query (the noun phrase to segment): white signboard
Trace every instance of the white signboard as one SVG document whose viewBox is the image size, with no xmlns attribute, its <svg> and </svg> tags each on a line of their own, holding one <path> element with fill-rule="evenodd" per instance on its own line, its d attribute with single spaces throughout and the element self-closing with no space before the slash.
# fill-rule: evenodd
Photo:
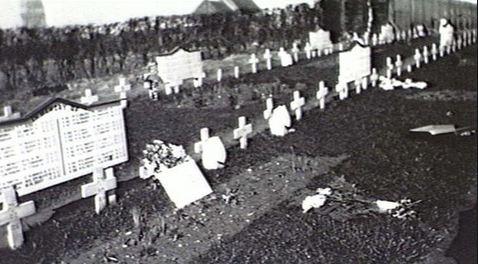
<svg viewBox="0 0 478 264">
<path fill-rule="evenodd" d="M 203 73 L 203 64 L 200 51 L 190 52 L 180 48 L 167 55 L 157 56 L 156 61 L 158 70 L 158 74 L 165 83 L 169 83 L 175 85 L 183 84 L 182 83 L 185 79 L 199 78 Z"/>
<path fill-rule="evenodd" d="M 194 202 L 212 193 L 212 189 L 197 165 L 194 160 L 190 159 L 188 161 L 170 169 L 162 171 L 155 176 L 161 183 L 166 192 L 177 208 L 181 208 Z"/>
<path fill-rule="evenodd" d="M 311 45 L 312 49 L 322 50 L 331 48 L 334 46 L 333 45 L 330 39 L 330 33 L 331 32 L 320 29 L 316 32 L 309 32 L 309 41 Z"/>
<path fill-rule="evenodd" d="M 123 110 L 119 103 L 113 103 L 88 107 L 61 99 L 55 99 L 39 109 L 33 114 L 23 119 L 0 123 L 0 190 L 6 187 L 15 185 L 20 196 L 32 193 L 91 173 L 98 167 L 106 168 L 114 166 L 127 161 L 128 157 L 125 127 L 124 123 Z"/>
<path fill-rule="evenodd" d="M 340 53 L 339 58 L 340 68 L 339 83 L 344 83 L 344 84 L 358 80 L 360 80 L 364 77 L 371 75 L 371 51 L 370 47 L 364 47 L 357 43 L 356 42 L 352 49 L 348 51 Z"/>
</svg>

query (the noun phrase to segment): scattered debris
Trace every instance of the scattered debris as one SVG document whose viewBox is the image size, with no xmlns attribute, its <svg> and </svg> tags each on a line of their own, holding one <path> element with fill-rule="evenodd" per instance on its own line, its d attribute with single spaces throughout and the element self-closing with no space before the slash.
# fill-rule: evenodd
<svg viewBox="0 0 478 264">
<path fill-rule="evenodd" d="M 394 217 L 401 219 L 407 219 L 416 215 L 415 211 L 410 208 L 422 201 L 413 202 L 409 199 L 404 199 L 398 202 L 394 202 L 382 200 L 375 200 L 367 198 L 361 194 L 354 184 L 347 183 L 343 176 L 330 183 L 330 187 L 323 189 L 319 188 L 316 195 L 306 197 L 302 203 L 303 214 L 314 208 L 321 208 L 320 214 L 326 214 L 335 220 L 343 222 L 355 218 L 366 215 L 370 215 L 378 213 L 382 214 L 387 213 Z"/>
</svg>

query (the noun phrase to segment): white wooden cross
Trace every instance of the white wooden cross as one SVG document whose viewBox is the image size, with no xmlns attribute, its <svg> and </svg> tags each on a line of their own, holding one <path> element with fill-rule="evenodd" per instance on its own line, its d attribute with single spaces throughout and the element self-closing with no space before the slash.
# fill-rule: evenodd
<svg viewBox="0 0 478 264">
<path fill-rule="evenodd" d="M 114 175 L 113 168 L 109 168 L 105 170 L 102 168 L 95 168 L 93 174 L 93 182 L 81 186 L 81 194 L 82 198 L 86 198 L 94 196 L 95 211 L 98 215 L 106 207 L 107 203 L 114 203 L 116 200 L 116 194 L 111 194 L 108 198 L 107 202 L 106 195 L 107 191 L 113 190 L 117 188 L 117 180 Z"/>
<path fill-rule="evenodd" d="M 391 57 L 387 57 L 386 60 L 386 64 L 388 69 L 392 69 L 393 71 L 394 65 Z"/>
<path fill-rule="evenodd" d="M 252 71 L 252 73 L 257 73 L 257 65 L 259 62 L 259 60 L 256 56 L 256 54 L 252 54 L 249 60 L 249 63 L 251 63 Z"/>
<path fill-rule="evenodd" d="M 456 45 L 456 41 L 453 41 L 452 45 L 451 46 L 451 51 L 452 53 L 456 52 L 457 46 Z"/>
<path fill-rule="evenodd" d="M 335 91 L 339 93 L 339 99 L 342 100 L 346 99 L 348 96 L 348 88 L 347 84 L 341 83 L 340 82 L 336 85 L 335 89 L 337 90 Z"/>
<path fill-rule="evenodd" d="M 338 47 L 339 51 L 343 51 L 344 49 L 344 45 L 341 41 L 338 45 Z"/>
<path fill-rule="evenodd" d="M 290 104 L 290 107 L 292 111 L 295 111 L 296 119 L 298 121 L 302 119 L 302 108 L 305 104 L 305 98 L 300 96 L 300 92 L 299 91 L 295 91 L 293 95 L 294 99 Z"/>
<path fill-rule="evenodd" d="M 263 115 L 265 120 L 268 120 L 272 115 L 273 110 L 274 108 L 273 99 L 272 97 L 268 97 L 266 101 L 266 110 L 264 110 Z"/>
<path fill-rule="evenodd" d="M 401 55 L 398 54 L 396 57 L 395 68 L 396 66 L 397 76 L 400 77 L 402 73 L 402 68 L 403 64 L 402 60 Z"/>
<path fill-rule="evenodd" d="M 270 49 L 266 49 L 264 54 L 263 56 L 266 61 L 268 71 L 269 70 L 273 69 L 272 68 L 272 55 L 270 51 Z"/>
<path fill-rule="evenodd" d="M 195 153 L 201 153 L 203 150 L 203 144 L 210 138 L 209 133 L 209 129 L 207 128 L 202 128 L 200 132 L 200 142 L 195 143 L 194 148 Z"/>
<path fill-rule="evenodd" d="M 439 55 L 440 57 L 444 57 L 445 55 L 445 49 L 447 49 L 443 46 L 440 46 L 439 49 Z"/>
<path fill-rule="evenodd" d="M 235 66 L 234 69 L 234 76 L 237 80 L 240 76 L 240 70 L 239 66 Z"/>
<path fill-rule="evenodd" d="M 234 137 L 234 139 L 239 139 L 240 141 L 240 148 L 242 149 L 246 149 L 247 147 L 247 136 L 253 132 L 252 124 L 246 124 L 246 119 L 244 116 L 240 116 L 242 117 L 239 117 L 239 127 L 233 131 Z"/>
<path fill-rule="evenodd" d="M 378 79 L 379 81 L 379 76 L 375 67 L 374 69 L 373 67 L 372 72 L 372 73 L 370 77 L 371 82 L 373 87 L 376 87 L 377 85 Z"/>
<path fill-rule="evenodd" d="M 317 50 L 312 50 L 312 58 L 316 58 L 317 56 Z"/>
<path fill-rule="evenodd" d="M 412 72 L 413 68 L 412 64 L 409 64 L 407 67 L 407 72 L 410 73 Z"/>
<path fill-rule="evenodd" d="M 393 75 L 393 72 L 390 68 L 386 70 L 386 75 L 387 79 L 391 79 Z"/>
<path fill-rule="evenodd" d="M 319 101 L 320 107 L 321 110 L 325 109 L 325 101 L 326 97 L 329 92 L 328 88 L 325 86 L 325 82 L 324 81 L 320 81 L 319 84 L 319 89 L 316 95 L 316 97 Z"/>
<path fill-rule="evenodd" d="M 462 39 L 465 46 L 469 45 L 468 44 L 468 35 L 466 31 L 465 30 L 462 34 Z"/>
<path fill-rule="evenodd" d="M 377 34 L 375 32 L 372 36 L 372 46 L 376 46 L 378 45 L 378 41 L 379 39 Z"/>
<path fill-rule="evenodd" d="M 398 31 L 395 35 L 396 41 L 398 41 L 396 42 L 401 41 L 401 33 L 399 32 Z"/>
<path fill-rule="evenodd" d="M 299 50 L 298 45 L 297 43 L 293 43 L 293 47 L 291 51 L 292 51 L 294 60 L 297 63 L 299 60 L 299 56 L 300 48 Z"/>
<path fill-rule="evenodd" d="M 307 42 L 304 48 L 305 54 L 306 52 L 306 57 L 307 59 L 311 59 L 313 57 L 312 54 L 312 47 L 310 43 L 311 42 Z"/>
<path fill-rule="evenodd" d="M 362 88 L 363 90 L 367 90 L 368 88 L 368 83 L 369 85 L 368 79 L 369 78 L 366 77 L 362 78 Z"/>
<path fill-rule="evenodd" d="M 16 198 L 16 193 L 13 187 L 9 187 L 1 190 L 0 201 L 2 204 L 3 208 L 0 212 L 0 226 L 7 225 L 7 240 L 9 245 L 12 250 L 16 249 L 22 246 L 24 240 L 21 219 L 34 214 L 36 210 L 35 206 L 33 201 L 26 202 L 19 205 Z"/>
<path fill-rule="evenodd" d="M 92 90 L 90 89 L 86 89 L 85 91 L 85 95 L 80 99 L 82 104 L 91 105 L 98 101 L 99 99 L 97 95 L 93 95 Z"/>
<path fill-rule="evenodd" d="M 416 63 L 417 68 L 420 68 L 422 55 L 421 54 L 419 49 L 415 49 L 415 52 L 414 59 Z"/>
<path fill-rule="evenodd" d="M 431 51 L 432 57 L 432 58 L 435 62 L 437 59 L 438 51 L 436 43 L 434 43 L 433 42 Z"/>
<path fill-rule="evenodd" d="M 362 80 L 360 79 L 358 79 L 354 81 L 354 83 L 356 94 L 361 94 L 361 84 Z"/>
<path fill-rule="evenodd" d="M 458 34 L 457 41 L 457 46 L 458 50 L 461 50 L 463 46 L 463 44 L 462 37 L 459 35 Z"/>
<path fill-rule="evenodd" d="M 126 109 L 128 106 L 127 93 L 125 92 L 121 92 L 120 95 L 120 100 L 121 100 L 120 104 L 123 109 Z"/>
<path fill-rule="evenodd" d="M 114 87 L 114 91 L 118 93 L 125 92 L 127 92 L 131 90 L 131 86 L 130 84 L 126 84 L 126 78 L 122 77 L 120 77 L 119 80 L 119 85 L 118 85 Z"/>
<path fill-rule="evenodd" d="M 427 46 L 424 46 L 423 49 L 423 55 L 424 63 L 427 64 L 429 63 L 429 51 Z"/>
<path fill-rule="evenodd" d="M 405 30 L 404 29 L 401 33 L 401 39 L 404 41 L 406 41 L 407 38 L 407 34 Z"/>
<path fill-rule="evenodd" d="M 207 73 L 203 72 L 195 79 L 194 78 L 193 84 L 195 88 L 201 87 L 203 85 L 203 81 L 206 76 L 206 74 Z"/>
<path fill-rule="evenodd" d="M 9 105 L 7 105 L 3 107 L 3 116 L 0 116 L 0 121 L 2 121 L 19 118 L 20 117 L 20 113 L 16 112 L 14 113 L 11 106 Z"/>
<path fill-rule="evenodd" d="M 223 72 L 222 69 L 218 69 L 217 72 L 217 81 L 220 82 L 222 81 L 222 76 Z"/>
</svg>

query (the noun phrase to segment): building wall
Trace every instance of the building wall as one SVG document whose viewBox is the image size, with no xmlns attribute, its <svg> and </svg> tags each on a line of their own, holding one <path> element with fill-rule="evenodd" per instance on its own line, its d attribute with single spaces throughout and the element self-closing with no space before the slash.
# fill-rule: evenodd
<svg viewBox="0 0 478 264">
<path fill-rule="evenodd" d="M 476 4 L 461 1 L 451 0 L 389 0 L 389 19 L 395 22 L 396 25 L 403 29 L 409 28 L 410 25 L 419 23 L 425 25 L 430 28 L 437 29 L 440 18 L 449 18 L 454 24 L 460 28 L 467 26 L 476 25 Z"/>
</svg>

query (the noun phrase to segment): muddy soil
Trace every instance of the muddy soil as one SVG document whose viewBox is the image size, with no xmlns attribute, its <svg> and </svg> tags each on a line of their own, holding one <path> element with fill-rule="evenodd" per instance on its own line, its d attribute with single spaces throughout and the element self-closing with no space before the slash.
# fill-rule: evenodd
<svg viewBox="0 0 478 264">
<path fill-rule="evenodd" d="M 213 186 L 228 182 L 234 175 L 239 175 L 250 167 L 265 164 L 274 158 L 292 154 L 310 158 L 350 156 L 348 160 L 321 177 L 316 177 L 306 184 L 310 191 L 327 183 L 332 177 L 344 175 L 347 180 L 357 185 L 371 197 L 389 200 L 397 200 L 405 197 L 422 201 L 417 208 L 419 219 L 414 221 L 400 221 L 386 216 L 358 219 L 341 224 L 317 211 L 303 215 L 293 195 L 270 209 L 237 234 L 224 238 L 191 262 L 197 263 L 409 263 L 419 260 L 428 254 L 456 228 L 451 222 L 455 208 L 466 202 L 466 191 L 476 184 L 476 136 L 462 137 L 451 135 L 436 137 L 418 136 L 407 133 L 409 129 L 433 123 L 452 123 L 462 126 L 476 126 L 476 100 L 459 101 L 425 100 L 408 96 L 422 91 L 402 90 L 388 92 L 372 89 L 361 95 L 354 95 L 346 101 L 331 103 L 325 113 L 317 110 L 306 113 L 302 121 L 293 126 L 298 130 L 284 139 L 271 138 L 266 132 L 253 138 L 246 153 L 232 149 L 227 169 L 206 174 Z M 1 251 L 0 263 L 60 263 L 65 256 L 72 258 L 92 252 L 99 243 L 109 245 L 119 234 L 134 229 L 130 210 L 137 206 L 146 214 L 165 215 L 172 207 L 162 191 L 155 191 L 150 183 L 137 180 L 121 184 L 119 192 L 119 206 L 109 208 L 100 216 L 93 215 L 91 200 L 82 200 L 56 211 L 54 217 L 43 225 L 26 233 L 27 243 L 17 252 Z M 151 115 L 161 109 L 147 101 L 140 101 L 130 112 L 136 114 L 129 119 L 144 127 L 143 131 L 133 132 L 137 127 L 128 127 L 132 154 L 141 149 L 149 137 L 189 144 L 205 121 L 218 131 L 234 124 L 236 119 L 226 115 L 221 119 L 222 110 L 209 110 L 197 115 L 192 115 L 194 122 L 181 122 L 181 116 L 188 116 L 186 109 L 181 115 L 165 111 L 161 119 L 151 119 Z M 432 87 L 426 91 L 457 90 L 476 91 L 476 45 L 459 54 L 472 59 L 475 63 L 460 64 L 462 58 L 454 55 L 419 70 L 410 75 L 413 79 L 429 81 Z M 157 251 L 162 252 L 161 244 L 152 244 L 150 252 L 138 250 L 132 254 L 145 257 L 140 262 L 117 255 L 113 259 L 105 258 L 110 253 L 104 252 L 98 260 L 107 262 L 118 258 L 120 263 L 154 263 Z M 310 78 L 325 79 L 331 76 L 327 74 L 319 76 L 295 72 L 291 69 L 283 74 L 292 76 L 292 83 L 300 81 L 311 82 Z M 177 134 L 178 129 L 165 130 L 164 124 L 184 125 L 183 133 Z M 382 59 L 397 53 L 394 49 L 380 52 Z M 176 237 L 177 244 L 184 242 Z M 99 263 L 78 259 L 87 263 Z"/>
</svg>

